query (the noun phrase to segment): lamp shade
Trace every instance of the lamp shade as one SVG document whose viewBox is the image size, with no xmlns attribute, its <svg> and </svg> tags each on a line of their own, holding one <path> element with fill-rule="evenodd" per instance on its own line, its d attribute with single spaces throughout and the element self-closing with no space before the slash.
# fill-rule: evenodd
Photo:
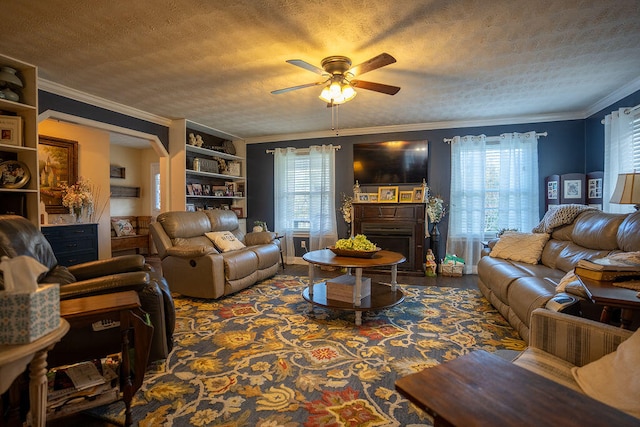
<svg viewBox="0 0 640 427">
<path fill-rule="evenodd" d="M 616 186 L 610 201 L 611 203 L 622 204 L 629 204 L 640 205 L 640 173 L 634 173 L 626 173 L 618 175 Z"/>
</svg>

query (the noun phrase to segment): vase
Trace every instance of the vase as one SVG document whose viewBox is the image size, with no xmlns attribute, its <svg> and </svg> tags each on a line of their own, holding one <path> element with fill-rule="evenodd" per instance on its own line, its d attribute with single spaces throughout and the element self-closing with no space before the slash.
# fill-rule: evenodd
<svg viewBox="0 0 640 427">
<path fill-rule="evenodd" d="M 81 223 L 83 217 L 84 211 L 82 207 L 74 207 L 73 210 L 73 215 L 76 223 Z"/>
<path fill-rule="evenodd" d="M 439 257 L 439 248 L 440 232 L 438 228 L 438 223 L 433 223 L 433 226 L 430 233 L 431 235 L 430 240 L 431 238 L 431 249 L 433 253 L 435 260 L 436 263 L 439 263 L 440 258 Z"/>
</svg>

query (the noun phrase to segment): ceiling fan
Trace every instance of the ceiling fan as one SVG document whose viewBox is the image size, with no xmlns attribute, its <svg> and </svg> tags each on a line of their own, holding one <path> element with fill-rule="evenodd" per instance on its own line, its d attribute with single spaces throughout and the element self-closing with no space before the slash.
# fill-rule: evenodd
<svg viewBox="0 0 640 427">
<path fill-rule="evenodd" d="M 295 86 L 272 91 L 271 94 L 281 94 L 291 91 L 320 85 L 324 85 L 320 98 L 330 106 L 342 104 L 354 98 L 356 94 L 355 88 L 360 88 L 390 95 L 394 95 L 399 91 L 400 87 L 356 79 L 358 76 L 396 62 L 395 58 L 385 52 L 356 66 L 351 67 L 352 63 L 350 58 L 343 56 L 331 56 L 323 59 L 320 68 L 300 59 L 287 60 L 288 63 L 318 74 L 324 77 L 322 81 Z"/>
</svg>

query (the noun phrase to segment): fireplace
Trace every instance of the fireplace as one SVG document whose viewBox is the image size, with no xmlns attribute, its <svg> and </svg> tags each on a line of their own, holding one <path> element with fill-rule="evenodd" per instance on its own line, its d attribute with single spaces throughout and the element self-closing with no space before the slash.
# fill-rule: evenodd
<svg viewBox="0 0 640 427">
<path fill-rule="evenodd" d="M 396 204 L 354 203 L 354 234 L 364 234 L 370 240 L 383 249 L 401 253 L 406 257 L 407 261 L 398 265 L 399 270 L 407 272 L 417 272 L 424 274 L 423 264 L 424 250 L 424 226 L 425 215 L 424 204 Z"/>
</svg>

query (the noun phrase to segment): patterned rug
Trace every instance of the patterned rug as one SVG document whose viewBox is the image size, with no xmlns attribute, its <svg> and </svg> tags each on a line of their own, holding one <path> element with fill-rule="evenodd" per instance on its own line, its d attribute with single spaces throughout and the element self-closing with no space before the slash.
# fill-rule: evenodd
<svg viewBox="0 0 640 427">
<path fill-rule="evenodd" d="M 354 312 L 336 311 L 311 306 L 300 297 L 307 278 L 279 275 L 224 299 L 214 301 L 176 297 L 177 322 L 174 349 L 167 360 L 148 372 L 143 385 L 134 398 L 132 418 L 142 426 L 280 426 L 287 427 L 308 426 L 431 426 L 431 419 L 394 390 L 394 380 L 475 350 L 522 350 L 526 344 L 477 290 L 400 285 L 406 296 L 405 302 L 388 310 L 364 313 L 362 326 L 354 326 Z M 119 402 L 90 411 L 93 415 L 120 423 L 124 422 L 124 404 Z"/>
</svg>

